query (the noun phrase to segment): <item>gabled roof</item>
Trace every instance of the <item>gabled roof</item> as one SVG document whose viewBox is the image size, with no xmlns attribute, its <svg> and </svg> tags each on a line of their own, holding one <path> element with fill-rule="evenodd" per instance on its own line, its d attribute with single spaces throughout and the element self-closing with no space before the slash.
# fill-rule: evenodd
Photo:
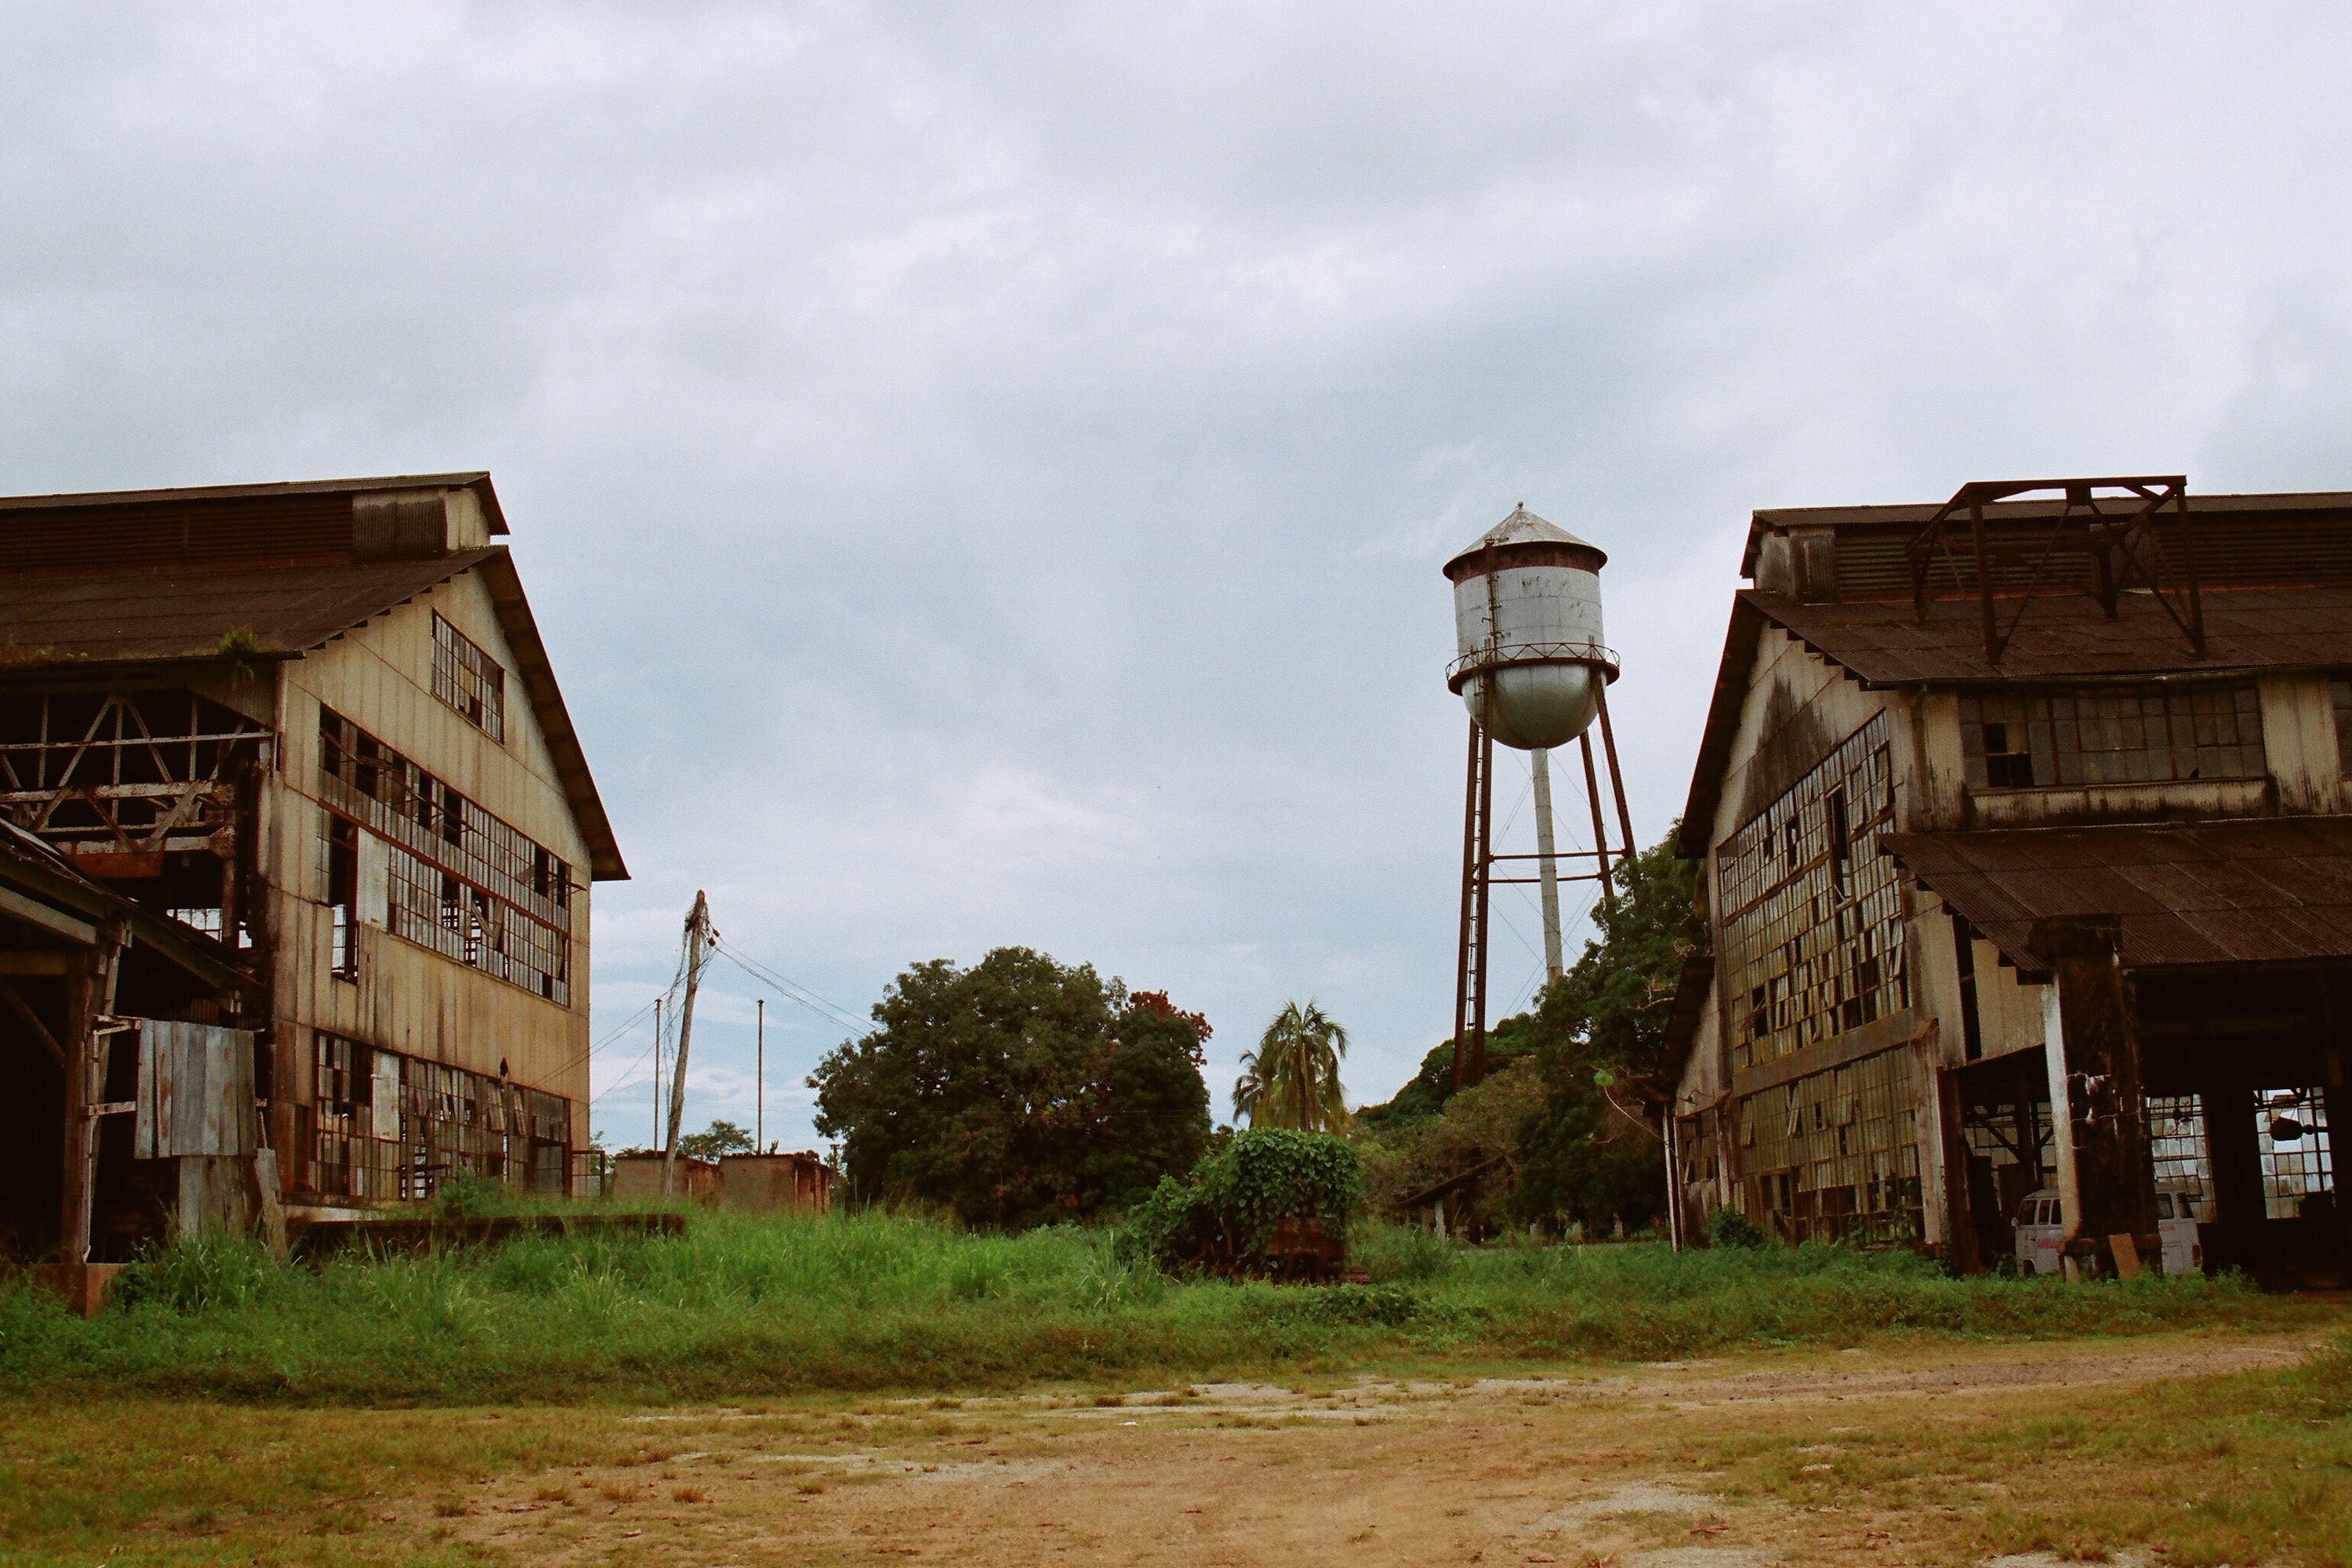
<svg viewBox="0 0 2352 1568">
<path fill-rule="evenodd" d="M 509 553 L 502 545 L 415 560 L 352 560 L 346 497 L 391 490 L 474 489 L 495 533 L 508 531 L 485 472 L 447 475 L 52 497 L 0 498 L 0 538 L 11 524 L 10 513 L 54 516 L 58 509 L 115 505 L 134 509 L 181 500 L 247 502 L 275 515 L 272 500 L 314 510 L 320 503 L 340 505 L 346 519 L 334 551 L 257 555 L 249 547 L 215 560 L 110 565 L 104 562 L 0 572 L 0 673 L 217 660 L 225 634 L 250 631 L 257 658 L 299 658 L 467 572 L 480 572 L 589 852 L 593 880 L 625 879 L 629 876 Z"/>
<path fill-rule="evenodd" d="M 2047 972 L 2049 961 L 2030 947 L 2032 928 L 2040 919 L 2102 914 L 2119 918 L 2122 963 L 2138 968 L 2352 958 L 2352 818 L 2322 816 L 2189 824 L 2158 824 L 1880 836 L 1878 847 L 1969 921 L 2027 976 Z"/>
</svg>

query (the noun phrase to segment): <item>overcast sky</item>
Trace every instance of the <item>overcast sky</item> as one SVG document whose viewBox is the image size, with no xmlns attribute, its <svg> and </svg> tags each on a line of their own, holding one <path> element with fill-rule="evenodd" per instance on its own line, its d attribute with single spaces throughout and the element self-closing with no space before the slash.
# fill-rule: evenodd
<svg viewBox="0 0 2352 1568">
<path fill-rule="evenodd" d="M 1442 561 L 1520 502 L 1599 543 L 1635 827 L 1654 840 L 1680 809 L 1752 507 L 1939 500 L 1970 478 L 2186 470 L 2197 490 L 2352 487 L 2352 239 L 2344 176 L 2352 9 L 2312 5 L 108 5 L 0 3 L 0 491 L 21 493 L 486 468 L 635 879 L 594 895 L 598 1123 L 617 1144 L 650 1132 L 646 1025 L 620 1028 L 671 976 L 685 908 L 704 887 L 725 940 L 857 1020 L 908 963 L 1029 944 L 1208 1012 L 1221 1115 L 1239 1053 L 1287 997 L 1316 997 L 1351 1030 L 1350 1100 L 1385 1099 L 1451 1026 L 1464 714 L 1441 680 L 1453 643 Z M 701 1005 L 687 1121 L 751 1120 L 753 998 L 769 995 L 769 1137 L 808 1144 L 806 1070 L 845 1029 L 722 963 Z M 1524 900 L 1503 910 L 1493 988 L 1515 1005 L 1540 977 L 1538 922 Z M 1525 837 L 1524 759 L 1510 756 L 1496 806 Z"/>
</svg>

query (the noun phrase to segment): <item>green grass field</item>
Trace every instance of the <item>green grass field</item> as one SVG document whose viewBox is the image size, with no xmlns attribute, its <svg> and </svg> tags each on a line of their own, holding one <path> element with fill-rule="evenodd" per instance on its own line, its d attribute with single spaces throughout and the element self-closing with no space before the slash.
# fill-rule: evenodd
<svg viewBox="0 0 2352 1568">
<path fill-rule="evenodd" d="M 685 1237 L 547 1239 L 425 1258 L 280 1265 L 255 1245 L 222 1239 L 173 1249 L 126 1272 L 116 1305 L 87 1323 L 23 1289 L 0 1289 L 0 1388 L 21 1394 L 141 1394 L 316 1404 L 482 1405 L 680 1400 L 824 1393 L 957 1391 L 1341 1371 L 1376 1365 L 1669 1359 L 1747 1347 L 1858 1342 L 1886 1334 L 1993 1337 L 2126 1334 L 2203 1325 L 2284 1326 L 2318 1320 L 2323 1309 L 2225 1281 L 2150 1279 L 2106 1285 L 1943 1278 L 1926 1259 L 1822 1247 L 1681 1253 L 1648 1246 L 1453 1249 L 1410 1230 L 1370 1229 L 1355 1245 L 1374 1283 L 1328 1289 L 1177 1281 L 1114 1262 L 1107 1234 L 1066 1227 L 997 1237 L 889 1215 L 783 1220 L 698 1213 Z"/>
</svg>

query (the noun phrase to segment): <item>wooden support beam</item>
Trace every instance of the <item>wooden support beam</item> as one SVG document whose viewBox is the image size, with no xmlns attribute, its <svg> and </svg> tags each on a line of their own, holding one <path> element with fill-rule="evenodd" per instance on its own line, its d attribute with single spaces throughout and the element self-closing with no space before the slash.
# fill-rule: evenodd
<svg viewBox="0 0 2352 1568">
<path fill-rule="evenodd" d="M 92 1112 L 102 1089 L 103 1037 L 98 1031 L 99 1019 L 111 1007 L 117 960 L 128 934 L 121 921 L 112 920 L 98 929 L 99 944 L 82 955 L 76 973 L 68 976 L 64 1080 L 64 1163 L 58 1262 L 70 1266 L 86 1264 L 92 1238 L 98 1123 Z"/>
<path fill-rule="evenodd" d="M 85 946 L 95 944 L 97 939 L 97 927 L 6 887 L 0 887 L 0 912 Z"/>
<path fill-rule="evenodd" d="M 62 976 L 74 973 L 79 955 L 70 951 L 24 951 L 0 953 L 0 975 Z"/>
<path fill-rule="evenodd" d="M 2110 915 L 2050 917 L 2032 923 L 2027 944 L 2052 965 L 2059 1038 L 2048 1040 L 2063 1195 L 2070 1201 L 2068 1243 L 2092 1242 L 2118 1234 L 2147 1237 L 2157 1232 L 2153 1173 L 2132 997 L 2117 951 L 2120 922 Z"/>
</svg>

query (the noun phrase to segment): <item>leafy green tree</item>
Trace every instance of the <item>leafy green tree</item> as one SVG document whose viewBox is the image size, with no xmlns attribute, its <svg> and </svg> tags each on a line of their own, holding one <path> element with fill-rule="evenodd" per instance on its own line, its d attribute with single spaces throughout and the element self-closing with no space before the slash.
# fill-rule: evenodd
<svg viewBox="0 0 2352 1568">
<path fill-rule="evenodd" d="M 915 1202 L 948 1209 L 965 1224 L 1010 1229 L 1066 1218 L 1084 1219 L 1140 1202 L 1162 1175 L 1189 1171 L 1208 1143 L 1208 1094 L 1201 1071 L 1206 1019 L 1176 1010 L 1160 993 L 1129 993 L 1118 979 L 1106 984 L 1089 965 L 1066 967 L 1031 949 L 997 948 L 968 970 L 943 959 L 918 964 L 899 975 L 873 1012 L 876 1029 L 829 1052 L 807 1082 L 817 1090 L 816 1130 L 841 1143 L 844 1172 L 855 1202 Z"/>
<path fill-rule="evenodd" d="M 1236 1117 L 1247 1116 L 1253 1126 L 1331 1133 L 1344 1132 L 1349 1123 L 1339 1069 L 1349 1045 L 1345 1029 L 1311 1001 L 1302 1008 L 1294 999 L 1268 1024 L 1255 1050 L 1244 1053 L 1234 1095 Z"/>
<path fill-rule="evenodd" d="M 1664 1050 L 1665 1026 L 1684 960 L 1703 948 L 1706 933 L 1695 903 L 1696 865 L 1678 858 L 1672 827 L 1665 837 L 1618 868 L 1615 891 L 1596 905 L 1593 919 L 1600 931 L 1565 977 L 1545 990 L 1529 1031 L 1545 1089 L 1544 1106 L 1521 1130 L 1522 1174 L 1512 1205 L 1522 1218 L 1572 1218 L 1592 1225 L 1622 1217 L 1630 1227 L 1652 1220 L 1664 1210 L 1665 1173 L 1657 1124 L 1673 1091 L 1674 1068 Z"/>
<path fill-rule="evenodd" d="M 680 1154 L 706 1160 L 716 1159 L 723 1154 L 754 1152 L 754 1144 L 750 1131 L 727 1120 L 714 1120 L 702 1132 L 681 1135 L 677 1142 Z"/>
</svg>

